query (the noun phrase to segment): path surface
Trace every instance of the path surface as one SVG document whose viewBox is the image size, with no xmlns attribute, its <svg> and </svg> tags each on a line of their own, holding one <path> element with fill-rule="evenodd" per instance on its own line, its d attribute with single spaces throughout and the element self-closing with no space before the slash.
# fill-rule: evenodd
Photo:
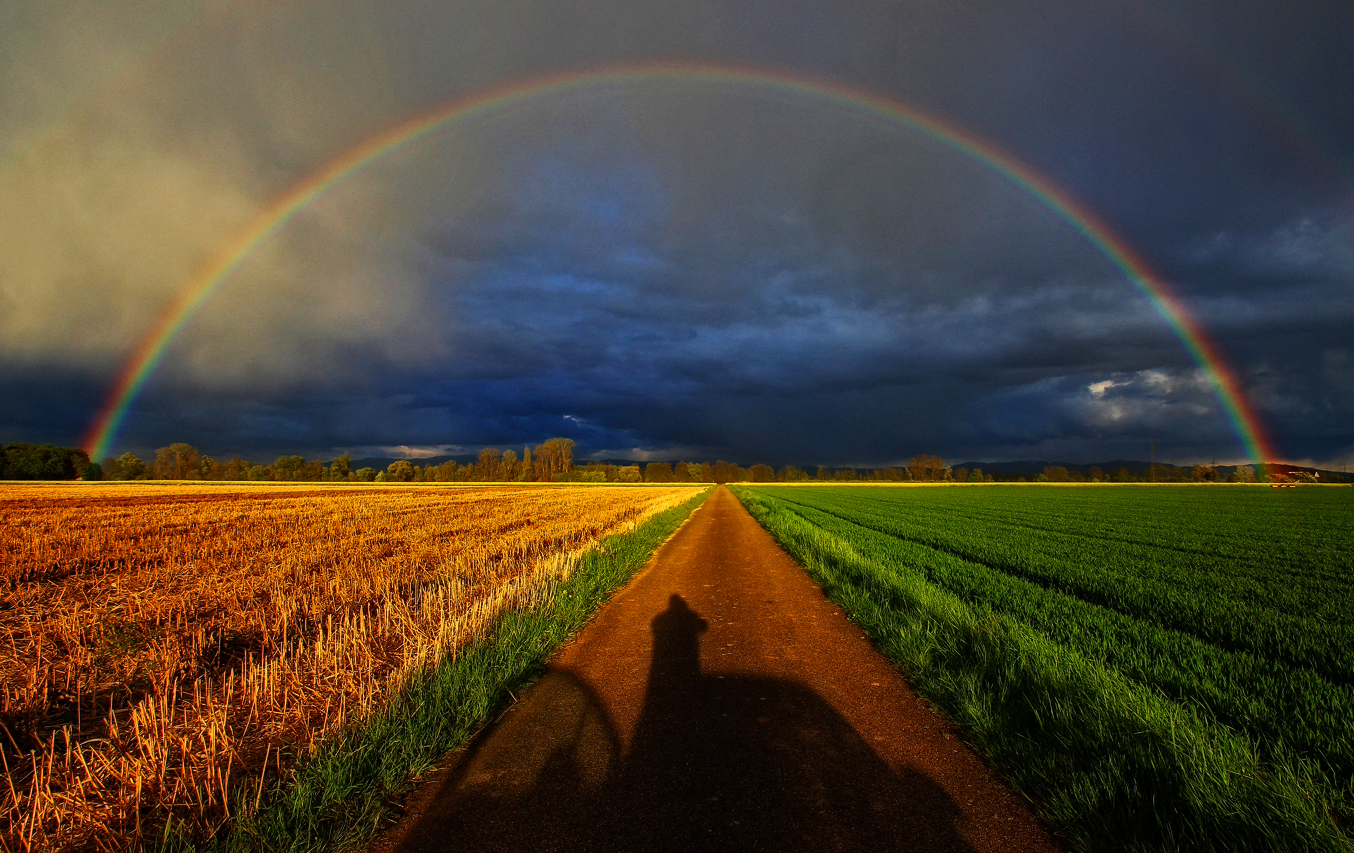
<svg viewBox="0 0 1354 853">
<path fill-rule="evenodd" d="M 725 488 L 720 487 L 551 664 L 545 676 L 446 769 L 412 794 L 405 817 L 373 845 L 372 853 L 421 853 L 425 851 L 871 850 L 926 851 L 1056 851 L 1060 848 L 1022 805 L 927 705 Z"/>
</svg>

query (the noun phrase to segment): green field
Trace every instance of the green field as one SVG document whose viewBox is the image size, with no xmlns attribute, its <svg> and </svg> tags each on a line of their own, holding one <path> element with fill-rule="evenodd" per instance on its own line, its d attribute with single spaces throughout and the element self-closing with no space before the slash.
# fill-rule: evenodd
<svg viewBox="0 0 1354 853">
<path fill-rule="evenodd" d="M 1200 850 L 1352 850 L 1354 806 L 1354 489 L 1323 486 L 1286 490 L 1239 486 L 1011 486 L 956 487 L 734 487 L 748 508 L 810 571 L 1013 784 L 1037 803 L 1047 818 L 1085 849 Z"/>
</svg>

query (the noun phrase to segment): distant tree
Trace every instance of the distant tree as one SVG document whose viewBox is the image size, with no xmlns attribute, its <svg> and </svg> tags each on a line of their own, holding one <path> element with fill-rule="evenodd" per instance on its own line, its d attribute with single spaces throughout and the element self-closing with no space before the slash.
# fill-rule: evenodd
<svg viewBox="0 0 1354 853">
<path fill-rule="evenodd" d="M 479 451 L 476 464 L 477 479 L 488 481 L 493 481 L 501 478 L 502 451 L 498 448 L 486 447 Z"/>
<path fill-rule="evenodd" d="M 258 465 L 254 465 L 249 467 L 246 473 L 247 479 L 251 481 L 261 481 L 270 479 L 270 471 L 266 466 Z"/>
<path fill-rule="evenodd" d="M 87 481 L 97 481 L 103 479 L 103 472 L 100 463 L 91 462 L 86 466 L 81 474 L 81 479 Z"/>
<path fill-rule="evenodd" d="M 1188 472 L 1179 466 L 1159 462 L 1156 468 L 1157 473 L 1155 478 L 1155 482 L 1183 482 L 1188 480 Z"/>
<path fill-rule="evenodd" d="M 777 473 L 777 479 L 786 482 L 795 482 L 808 480 L 809 476 L 807 472 L 793 465 L 786 465 Z"/>
<path fill-rule="evenodd" d="M 974 482 L 979 483 L 984 482 L 984 476 L 981 468 L 975 467 L 968 475 L 967 482 Z"/>
<path fill-rule="evenodd" d="M 13 442 L 5 446 L 3 453 L 3 479 L 14 479 L 62 480 L 77 478 L 91 462 L 83 449 L 62 447 L 49 444 L 34 445 L 24 442 Z"/>
<path fill-rule="evenodd" d="M 953 475 L 955 480 L 959 482 L 967 482 L 969 478 L 969 468 L 962 466 L 953 470 Z"/>
<path fill-rule="evenodd" d="M 815 479 L 821 481 L 830 480 L 832 475 L 831 470 L 824 466 L 820 465 L 816 467 Z"/>
<path fill-rule="evenodd" d="M 717 483 L 739 482 L 747 480 L 747 472 L 736 464 L 717 459 L 712 468 L 713 481 Z"/>
<path fill-rule="evenodd" d="M 641 482 L 641 473 L 638 465 L 626 465 L 617 467 L 616 478 L 618 482 Z"/>
<path fill-rule="evenodd" d="M 1050 465 L 1045 467 L 1043 472 L 1049 482 L 1066 482 L 1070 481 L 1069 470 L 1063 466 Z"/>
<path fill-rule="evenodd" d="M 388 481 L 388 476 L 386 471 L 381 471 L 376 474 L 374 482 L 379 482 L 383 483 Z"/>
<path fill-rule="evenodd" d="M 941 481 L 951 482 L 955 480 L 954 472 L 953 469 L 947 466 L 941 471 Z"/>
<path fill-rule="evenodd" d="M 173 479 L 187 479 L 202 475 L 198 466 L 200 454 L 197 448 L 189 444 L 181 442 L 170 444 L 168 449 L 172 455 L 173 463 Z"/>
<path fill-rule="evenodd" d="M 560 438 L 550 439 L 547 443 L 554 443 L 556 447 L 555 453 L 557 457 L 560 471 L 568 472 L 573 466 L 573 451 L 575 444 L 574 439 L 564 438 Z"/>
<path fill-rule="evenodd" d="M 155 449 L 155 460 L 148 466 L 148 473 L 150 478 L 160 480 L 173 478 L 176 467 L 172 450 L 168 446 Z"/>
<path fill-rule="evenodd" d="M 203 455 L 198 461 L 198 477 L 205 479 L 210 479 L 212 474 L 213 468 L 215 464 L 215 460 L 209 455 Z"/>
<path fill-rule="evenodd" d="M 1257 480 L 1255 468 L 1251 465 L 1242 464 L 1237 466 L 1229 478 L 1232 482 L 1241 483 L 1255 483 Z"/>
<path fill-rule="evenodd" d="M 146 463 L 134 454 L 126 451 L 118 460 L 119 470 L 119 479 L 132 480 L 142 477 L 146 471 Z"/>
<path fill-rule="evenodd" d="M 285 455 L 277 458 L 272 465 L 274 479 L 281 481 L 293 481 L 301 479 L 301 470 L 305 464 L 304 457 L 297 455 Z"/>
<path fill-rule="evenodd" d="M 454 460 L 449 460 L 440 464 L 432 466 L 425 470 L 424 474 L 425 480 L 437 482 L 449 482 L 456 481 L 459 473 L 460 465 Z"/>
<path fill-rule="evenodd" d="M 348 480 L 352 470 L 350 456 L 349 452 L 346 451 L 331 461 L 328 471 L 328 479 L 342 481 Z"/>
<path fill-rule="evenodd" d="M 1038 482 L 1050 482 L 1051 480 L 1050 476 L 1046 472 L 1038 474 L 1034 481 Z"/>
<path fill-rule="evenodd" d="M 132 454 L 123 454 L 120 459 L 119 456 L 106 456 L 103 461 L 103 479 L 134 479 L 122 468 L 122 462 L 129 456 L 137 461 L 141 467 L 141 470 L 145 470 L 145 463 L 143 463 Z"/>
<path fill-rule="evenodd" d="M 555 474 L 566 473 L 572 469 L 572 454 L 574 446 L 574 440 L 557 436 L 547 440 L 535 448 L 535 461 L 539 474 L 538 479 L 549 481 L 553 479 Z"/>
<path fill-rule="evenodd" d="M 925 481 L 932 481 L 941 479 L 943 471 L 947 468 L 940 457 L 930 454 L 919 454 L 910 460 L 907 467 L 914 480 Z"/>
<path fill-rule="evenodd" d="M 79 448 L 63 448 L 69 470 L 76 472 L 81 472 L 91 463 L 87 451 Z"/>
<path fill-rule="evenodd" d="M 1211 466 L 1207 466 L 1200 464 L 1195 464 L 1191 471 L 1191 479 L 1197 482 L 1214 482 L 1218 479 L 1216 470 Z"/>
<path fill-rule="evenodd" d="M 1097 482 L 1102 482 L 1107 479 L 1103 470 L 1098 466 L 1092 466 L 1090 469 L 1090 479 Z"/>
<path fill-rule="evenodd" d="M 413 465 L 408 460 L 397 460 L 388 465 L 385 474 L 385 480 L 393 482 L 409 482 L 413 481 L 415 474 Z"/>
<path fill-rule="evenodd" d="M 362 467 L 351 473 L 354 480 L 358 482 L 373 482 L 376 478 L 378 472 L 373 467 Z"/>
<path fill-rule="evenodd" d="M 227 480 L 242 480 L 247 479 L 249 470 L 251 466 L 249 462 L 237 456 L 227 462 L 222 473 L 222 479 Z"/>
<path fill-rule="evenodd" d="M 774 482 L 776 479 L 775 471 L 770 466 L 763 464 L 755 464 L 748 469 L 747 476 L 753 482 Z"/>
<path fill-rule="evenodd" d="M 513 449 L 508 449 L 503 452 L 501 459 L 501 476 L 504 481 L 509 481 L 516 480 L 520 473 L 520 467 L 516 453 Z"/>
<path fill-rule="evenodd" d="M 667 462 L 659 461 L 646 464 L 644 468 L 644 479 L 646 482 L 665 483 L 674 482 L 674 472 L 671 464 Z"/>
</svg>

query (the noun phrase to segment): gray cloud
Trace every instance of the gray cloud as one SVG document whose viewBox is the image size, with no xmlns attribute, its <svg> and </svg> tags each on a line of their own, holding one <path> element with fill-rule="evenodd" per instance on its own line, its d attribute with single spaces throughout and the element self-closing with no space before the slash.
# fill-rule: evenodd
<svg viewBox="0 0 1354 853">
<path fill-rule="evenodd" d="M 927 136 L 842 104 L 730 83 L 648 79 L 554 93 L 440 128 L 343 179 L 251 250 L 180 333 L 127 422 L 125 442 L 139 448 L 182 438 L 239 451 L 507 444 L 571 433 L 589 450 L 871 464 L 930 450 L 994 458 L 1041 453 L 1093 458 L 1139 446 L 1148 435 L 1198 455 L 1235 453 L 1236 442 L 1180 341 L 1085 235 L 1007 177 Z M 1345 355 L 1354 279 L 1349 186 L 1338 174 L 1351 153 L 1331 88 L 1349 57 L 1266 48 L 1265 31 L 1292 45 L 1337 43 L 1343 19 L 1328 3 L 1293 12 L 1247 2 L 1235 17 L 1183 0 L 1165 16 L 1112 2 L 966 5 L 843 3 L 548 4 L 516 0 L 474 8 L 442 3 L 113 4 L 85 1 L 0 11 L 0 380 L 14 401 L 0 426 L 3 436 L 76 440 L 117 372 L 174 297 L 291 187 L 405 116 L 498 84 L 578 67 L 665 58 L 734 61 L 815 74 L 903 99 L 974 130 L 1064 185 L 1158 265 L 1232 360 L 1286 448 L 1299 457 L 1349 453 Z"/>
</svg>

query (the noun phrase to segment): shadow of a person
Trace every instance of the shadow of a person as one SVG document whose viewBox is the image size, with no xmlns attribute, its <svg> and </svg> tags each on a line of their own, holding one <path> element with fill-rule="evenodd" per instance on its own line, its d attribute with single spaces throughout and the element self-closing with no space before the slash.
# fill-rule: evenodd
<svg viewBox="0 0 1354 853">
<path fill-rule="evenodd" d="M 436 796 L 436 804 L 394 847 L 401 850 L 597 850 L 634 851 L 827 850 L 970 851 L 958 830 L 963 816 L 936 782 L 916 769 L 891 769 L 827 701 L 801 683 L 783 679 L 701 672 L 700 639 L 708 624 L 677 594 L 651 622 L 655 641 L 643 707 L 625 756 L 617 754 L 620 741 L 590 687 L 567 673 L 552 671 L 499 724 L 483 733 Z"/>
<path fill-rule="evenodd" d="M 674 593 L 666 610 L 653 619 L 654 652 L 645 702 L 631 745 L 605 798 L 608 821 L 596 823 L 592 849 L 681 850 L 969 850 L 956 829 L 961 815 L 947 794 L 930 778 L 909 768 L 895 773 L 823 697 L 800 683 L 783 679 L 701 672 L 698 640 L 707 623 Z"/>
<path fill-rule="evenodd" d="M 670 596 L 668 608 L 656 616 L 651 623 L 654 641 L 645 705 L 646 710 L 660 715 L 670 712 L 682 714 L 683 699 L 699 693 L 701 676 L 699 636 L 707 630 L 707 622 L 692 610 L 678 593 Z"/>
</svg>

